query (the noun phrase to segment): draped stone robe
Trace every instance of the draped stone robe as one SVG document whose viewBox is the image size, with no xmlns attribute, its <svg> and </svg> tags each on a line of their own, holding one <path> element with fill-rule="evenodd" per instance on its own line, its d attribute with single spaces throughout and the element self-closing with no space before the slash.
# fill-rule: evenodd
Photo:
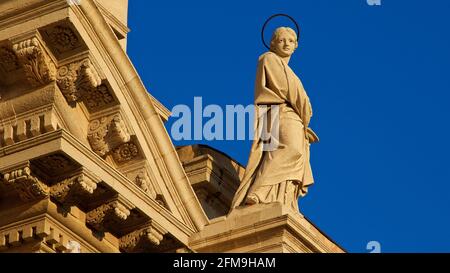
<svg viewBox="0 0 450 273">
<path fill-rule="evenodd" d="M 309 158 L 309 143 L 306 132 L 312 115 L 311 104 L 300 80 L 284 60 L 273 52 L 267 52 L 259 57 L 255 87 L 255 106 L 279 105 L 279 128 L 270 128 L 270 130 L 279 130 L 278 134 L 269 131 L 272 139 L 277 145 L 277 149 L 266 151 L 263 147 L 263 140 L 259 134 L 255 133 L 246 171 L 232 203 L 232 208 L 245 204 L 249 195 L 257 197 L 260 203 L 280 202 L 289 206 L 298 211 L 297 198 L 307 193 L 307 187 L 314 183 Z M 261 107 L 255 107 L 255 128 L 261 130 L 262 126 L 260 117 L 264 114 Z"/>
</svg>

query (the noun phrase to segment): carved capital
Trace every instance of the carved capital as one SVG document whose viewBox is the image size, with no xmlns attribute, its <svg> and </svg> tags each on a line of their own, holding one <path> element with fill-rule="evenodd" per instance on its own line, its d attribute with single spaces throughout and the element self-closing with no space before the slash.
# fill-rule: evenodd
<svg viewBox="0 0 450 273">
<path fill-rule="evenodd" d="M 123 120 L 119 114 L 115 114 L 117 115 L 102 118 L 91 121 L 89 126 L 88 139 L 92 148 L 98 155 L 103 156 L 118 146 L 129 141 L 130 141 L 130 135 Z"/>
<path fill-rule="evenodd" d="M 52 186 L 50 190 L 50 195 L 62 204 L 66 206 L 70 206 L 78 204 L 82 199 L 82 198 L 93 194 L 94 191 L 97 187 L 97 183 L 95 182 L 84 174 L 80 174 L 68 179 L 66 179 Z"/>
<path fill-rule="evenodd" d="M 30 201 L 44 198 L 48 196 L 49 192 L 48 187 L 31 174 L 31 170 L 28 162 L 19 166 L 18 166 L 12 170 L 6 171 L 3 176 L 3 180 L 6 185 L 12 186 L 19 195 L 20 199 L 24 201 Z"/>
<path fill-rule="evenodd" d="M 158 246 L 163 239 L 165 234 L 167 234 L 167 230 L 157 223 L 152 221 L 143 227 L 124 236 L 120 238 L 120 246 L 119 244 L 120 249 L 126 252 L 133 252 L 138 250 L 145 249 L 149 245 Z"/>
<path fill-rule="evenodd" d="M 32 86 L 38 86 L 47 84 L 55 80 L 56 71 L 56 67 L 55 65 L 43 47 L 37 36 L 18 42 L 13 45 L 13 49 L 18 58 L 20 64 L 23 66 L 27 80 L 29 81 Z"/>
<path fill-rule="evenodd" d="M 86 218 L 86 224 L 99 231 L 104 231 L 108 229 L 108 225 L 113 225 L 126 220 L 130 214 L 130 210 L 123 204 L 117 200 L 104 204 L 91 211 L 87 213 Z"/>
<path fill-rule="evenodd" d="M 92 64 L 89 58 L 86 58 L 81 61 L 72 63 L 68 65 L 62 66 L 58 69 L 57 78 L 57 83 L 61 91 L 69 103 L 75 102 L 80 100 L 90 92 L 92 92 L 101 84 L 101 80 L 96 70 Z"/>
</svg>

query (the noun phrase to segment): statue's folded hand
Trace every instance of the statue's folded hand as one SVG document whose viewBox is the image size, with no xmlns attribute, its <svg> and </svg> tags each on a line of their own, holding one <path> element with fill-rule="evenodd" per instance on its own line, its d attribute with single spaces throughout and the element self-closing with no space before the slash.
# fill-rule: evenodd
<svg viewBox="0 0 450 273">
<path fill-rule="evenodd" d="M 315 132 L 310 128 L 308 127 L 306 131 L 306 135 L 309 142 L 310 143 L 320 142 L 319 141 L 320 139 L 319 138 Z"/>
</svg>

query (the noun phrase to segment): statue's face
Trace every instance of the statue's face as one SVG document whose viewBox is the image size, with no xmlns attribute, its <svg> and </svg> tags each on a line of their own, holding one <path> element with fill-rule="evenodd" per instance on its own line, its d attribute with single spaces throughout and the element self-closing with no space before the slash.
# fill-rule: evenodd
<svg viewBox="0 0 450 273">
<path fill-rule="evenodd" d="M 275 53 L 282 57 L 287 57 L 292 55 L 295 50 L 297 46 L 297 42 L 295 36 L 285 31 L 283 31 L 278 35 L 277 40 L 273 41 L 273 42 Z"/>
</svg>

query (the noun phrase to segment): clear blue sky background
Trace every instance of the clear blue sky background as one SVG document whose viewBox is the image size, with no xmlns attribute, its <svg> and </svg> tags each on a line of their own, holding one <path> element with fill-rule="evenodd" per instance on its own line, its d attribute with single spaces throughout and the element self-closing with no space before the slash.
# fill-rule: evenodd
<svg viewBox="0 0 450 273">
<path fill-rule="evenodd" d="M 204 104 L 252 104 L 257 57 L 266 50 L 260 40 L 260 29 L 266 18 L 275 13 L 287 13 L 297 19 L 301 27 L 300 45 L 290 64 L 302 80 L 312 102 L 314 111 L 312 126 L 322 141 L 312 147 L 312 164 L 316 182 L 308 196 L 300 201 L 301 211 L 327 234 L 350 252 L 367 252 L 366 243 L 375 239 L 381 243 L 382 252 L 450 252 L 450 170 L 449 166 L 450 146 L 449 118 L 450 114 L 450 0 L 383 0 L 380 7 L 368 6 L 365 0 L 268 0 L 248 1 L 228 0 L 206 1 L 155 1 L 131 0 L 129 10 L 129 28 L 128 52 L 149 91 L 170 109 L 177 104 L 193 105 L 193 96 L 202 96 Z M 223 151 L 246 165 L 251 141 L 189 141 L 174 144 L 204 143 Z M 281 19 L 273 23 L 283 25 L 287 22 Z M 166 124 L 169 130 L 173 119 Z"/>
</svg>

